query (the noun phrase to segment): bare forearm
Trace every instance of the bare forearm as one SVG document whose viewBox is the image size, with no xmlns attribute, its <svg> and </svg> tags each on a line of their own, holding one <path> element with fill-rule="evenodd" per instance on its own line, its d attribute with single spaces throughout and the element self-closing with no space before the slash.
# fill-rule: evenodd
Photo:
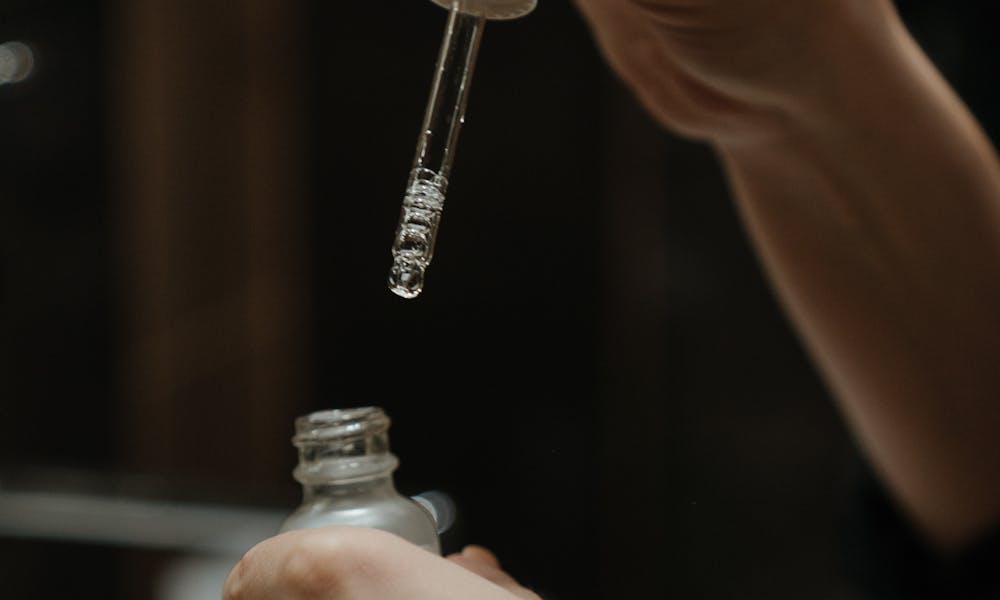
<svg viewBox="0 0 1000 600">
<path fill-rule="evenodd" d="M 862 443 L 899 500 L 928 534 L 946 548 L 960 545 L 1000 517 L 1000 353 L 1000 171 L 995 154 L 977 126 L 896 21 L 879 30 L 862 24 L 831 50 L 827 73 L 799 99 L 774 135 L 718 143 L 749 230 L 778 293 Z"/>
</svg>

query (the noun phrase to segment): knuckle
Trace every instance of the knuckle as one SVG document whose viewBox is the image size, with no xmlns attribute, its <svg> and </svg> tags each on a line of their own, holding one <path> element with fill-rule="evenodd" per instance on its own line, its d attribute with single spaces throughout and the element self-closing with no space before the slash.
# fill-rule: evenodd
<svg viewBox="0 0 1000 600">
<path fill-rule="evenodd" d="M 291 597 L 323 597 L 328 594 L 333 596 L 342 584 L 343 578 L 333 557 L 325 552 L 321 555 L 317 554 L 311 544 L 302 544 L 289 553 L 282 570 L 283 587 L 288 591 Z"/>
<path fill-rule="evenodd" d="M 283 568 L 285 586 L 292 597 L 315 598 L 340 597 L 346 594 L 347 590 L 356 588 L 364 582 L 358 581 L 368 570 L 364 566 L 366 553 L 363 540 L 348 530 L 316 531 L 303 536 L 299 542 L 287 555 Z"/>
<path fill-rule="evenodd" d="M 246 557 L 244 557 L 232 569 L 226 579 L 223 588 L 223 600 L 245 600 L 248 598 L 246 588 L 246 578 L 247 566 Z"/>
<path fill-rule="evenodd" d="M 380 578 L 384 573 L 380 559 L 386 540 L 357 528 L 325 528 L 316 530 L 299 531 L 276 542 L 266 541 L 248 551 L 230 572 L 223 586 L 223 600 L 247 600 L 264 597 L 295 599 L 346 598 L 369 586 L 372 580 Z"/>
</svg>

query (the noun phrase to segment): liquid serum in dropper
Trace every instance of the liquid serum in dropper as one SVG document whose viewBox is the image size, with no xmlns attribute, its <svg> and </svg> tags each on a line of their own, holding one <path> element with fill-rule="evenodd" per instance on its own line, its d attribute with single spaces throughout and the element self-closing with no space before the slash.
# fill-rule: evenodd
<svg viewBox="0 0 1000 600">
<path fill-rule="evenodd" d="M 426 270 L 432 258 L 460 128 L 463 124 L 468 93 L 486 19 L 510 19 L 526 15 L 534 9 L 537 0 L 432 0 L 450 11 L 411 171 L 409 176 L 392 250 L 393 263 L 388 280 L 389 288 L 400 297 L 413 298 L 419 295 L 423 288 Z"/>
</svg>

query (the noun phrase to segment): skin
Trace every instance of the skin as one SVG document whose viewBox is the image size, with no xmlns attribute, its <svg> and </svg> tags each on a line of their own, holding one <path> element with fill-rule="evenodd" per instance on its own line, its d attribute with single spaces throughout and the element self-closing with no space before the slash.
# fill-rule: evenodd
<svg viewBox="0 0 1000 600">
<path fill-rule="evenodd" d="M 485 548 L 471 546 L 444 559 L 389 533 L 369 528 L 333 526 L 288 532 L 269 539 L 252 548 L 231 572 L 224 586 L 224 600 L 365 600 L 369 599 L 396 600 L 541 600 L 537 595 L 522 587 L 501 569 L 497 558 Z"/>
<path fill-rule="evenodd" d="M 711 143 L 721 158 L 745 224 L 773 286 L 874 468 L 919 531 L 945 552 L 959 549 L 1000 519 L 1000 368 L 1000 170 L 996 154 L 972 117 L 905 31 L 890 2 L 875 0 L 727 0 L 578 0 L 609 60 L 652 113 L 666 126 Z"/>
<path fill-rule="evenodd" d="M 1000 161 L 975 121 L 912 40 L 887 0 L 576 0 L 610 64 L 658 121 L 674 132 L 708 142 L 721 158 L 743 220 L 775 291 L 877 473 L 917 530 L 944 553 L 957 551 L 1000 522 L 1000 324 Z M 489 551 L 474 547 L 444 560 L 384 533 L 348 527 L 286 533 L 254 547 L 233 571 L 226 587 L 226 599 L 275 598 L 358 600 L 538 598 L 505 574 Z"/>
</svg>

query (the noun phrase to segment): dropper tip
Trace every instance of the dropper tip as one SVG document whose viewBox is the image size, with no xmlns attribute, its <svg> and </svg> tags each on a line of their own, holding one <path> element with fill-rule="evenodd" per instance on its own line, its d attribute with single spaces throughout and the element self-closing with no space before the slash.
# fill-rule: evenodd
<svg viewBox="0 0 1000 600">
<path fill-rule="evenodd" d="M 424 279 L 425 266 L 411 257 L 403 255 L 397 255 L 389 275 L 388 282 L 390 290 L 398 296 L 408 299 L 416 298 L 422 291 Z"/>
</svg>

